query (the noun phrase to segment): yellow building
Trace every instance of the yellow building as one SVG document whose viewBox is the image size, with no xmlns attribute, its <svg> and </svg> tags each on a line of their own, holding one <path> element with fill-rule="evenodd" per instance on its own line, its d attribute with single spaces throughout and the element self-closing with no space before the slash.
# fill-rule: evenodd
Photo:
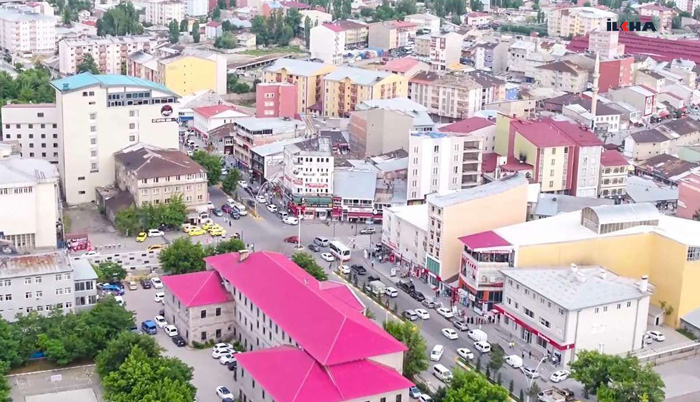
<svg viewBox="0 0 700 402">
<path fill-rule="evenodd" d="M 500 228 L 492 231 L 510 244 L 513 250 L 513 266 L 519 268 L 576 265 L 600 265 L 621 276 L 636 278 L 648 275 L 650 283 L 655 287 L 651 302 L 659 307 L 663 302 L 672 309 L 665 318 L 666 324 L 678 327 L 680 317 L 700 306 L 700 293 L 697 288 L 700 281 L 700 222 L 663 215 L 651 204 L 625 204 L 600 206 Z"/>
<path fill-rule="evenodd" d="M 227 86 L 227 75 L 226 60 L 223 56 L 213 53 L 181 54 L 165 57 L 161 57 L 140 51 L 129 56 L 127 62 L 127 75 L 145 79 L 164 85 L 174 92 L 181 96 L 189 95 L 202 90 L 211 90 L 219 94 L 226 94 Z"/>
<path fill-rule="evenodd" d="M 350 67 L 341 67 L 324 77 L 323 81 L 325 90 L 324 94 L 323 107 L 325 117 L 342 117 L 355 110 L 356 105 L 368 100 L 389 99 L 401 97 L 408 97 L 408 81 L 406 77 L 388 72 Z"/>
<path fill-rule="evenodd" d="M 323 92 L 322 87 L 323 81 L 323 77 L 338 68 L 333 65 L 307 61 L 291 59 L 278 59 L 275 63 L 267 67 L 263 70 L 262 83 L 277 83 L 284 82 L 297 84 L 298 98 L 297 104 L 299 114 L 309 113 L 312 106 L 319 104 L 323 101 Z"/>
</svg>

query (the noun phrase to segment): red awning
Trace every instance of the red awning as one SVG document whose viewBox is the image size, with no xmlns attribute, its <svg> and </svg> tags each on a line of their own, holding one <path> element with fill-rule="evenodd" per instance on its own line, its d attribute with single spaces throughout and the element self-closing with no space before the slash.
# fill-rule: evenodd
<svg viewBox="0 0 700 402">
<path fill-rule="evenodd" d="M 479 233 L 461 237 L 459 239 L 462 243 L 466 245 L 469 249 L 474 250 L 485 248 L 501 247 L 508 246 L 512 245 L 493 231 L 487 231 Z"/>
<path fill-rule="evenodd" d="M 497 304 L 492 307 L 500 313 L 503 314 L 520 325 L 525 328 L 534 335 L 536 335 L 546 340 L 550 344 L 558 350 L 563 351 L 570 349 L 574 349 L 575 344 L 562 345 L 552 340 L 547 336 L 542 334 L 538 331 L 529 325 L 525 323 L 521 320 L 515 317 L 511 314 L 505 311 L 500 304 Z"/>
<path fill-rule="evenodd" d="M 350 218 L 372 218 L 373 216 L 374 215 L 370 212 L 348 212 L 347 216 Z"/>
<path fill-rule="evenodd" d="M 663 110 L 660 112 L 659 113 L 659 118 L 660 116 L 662 118 L 667 116 L 671 113 L 667 112 L 669 111 Z"/>
</svg>

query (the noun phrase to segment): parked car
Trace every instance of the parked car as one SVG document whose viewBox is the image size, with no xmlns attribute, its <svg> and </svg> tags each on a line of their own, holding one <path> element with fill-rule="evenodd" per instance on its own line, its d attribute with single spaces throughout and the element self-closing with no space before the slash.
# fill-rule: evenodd
<svg viewBox="0 0 700 402">
<path fill-rule="evenodd" d="M 433 402 L 432 398 L 429 395 L 425 394 L 421 394 L 418 398 L 418 402 Z"/>
<path fill-rule="evenodd" d="M 450 319 L 454 317 L 452 310 L 448 308 L 444 307 L 439 307 L 441 308 L 437 308 L 436 311 L 437 313 L 445 318 Z"/>
<path fill-rule="evenodd" d="M 423 306 L 424 306 L 429 309 L 431 309 L 435 308 L 436 304 L 433 300 L 427 298 L 421 302 Z"/>
<path fill-rule="evenodd" d="M 237 362 L 235 359 L 227 364 L 227 367 L 229 371 L 235 371 L 237 367 Z"/>
<path fill-rule="evenodd" d="M 658 342 L 662 342 L 666 339 L 665 338 L 664 334 L 658 331 L 654 330 L 650 331 L 647 331 L 646 335 L 648 335 L 652 339 Z"/>
<path fill-rule="evenodd" d="M 169 337 L 173 337 L 178 335 L 178 331 L 176 327 L 174 325 L 170 324 L 171 325 L 167 325 L 164 327 L 164 331 Z"/>
<path fill-rule="evenodd" d="M 241 214 L 235 209 L 231 209 L 231 211 L 229 214 L 233 220 L 239 220 L 241 216 Z"/>
<path fill-rule="evenodd" d="M 433 347 L 433 348 L 430 353 L 429 357 L 431 361 L 439 361 L 444 353 L 444 349 L 443 345 L 438 344 Z"/>
<path fill-rule="evenodd" d="M 367 234 L 372 234 L 376 233 L 376 229 L 373 227 L 368 227 L 361 230 L 360 229 L 360 234 L 366 235 Z"/>
<path fill-rule="evenodd" d="M 395 288 L 391 287 L 387 287 L 385 290 L 385 294 L 389 297 L 396 298 L 394 297 L 398 297 L 398 290 Z"/>
<path fill-rule="evenodd" d="M 159 237 L 164 236 L 164 232 L 160 230 L 156 229 L 149 229 L 148 232 L 148 237 Z"/>
<path fill-rule="evenodd" d="M 158 303 L 162 303 L 164 302 L 164 298 L 165 296 L 164 292 L 157 292 L 154 297 L 154 301 Z"/>
<path fill-rule="evenodd" d="M 430 318 L 430 316 L 427 310 L 423 309 L 414 309 L 415 312 L 421 319 L 426 320 Z"/>
<path fill-rule="evenodd" d="M 276 213 L 278 210 L 277 206 L 271 203 L 266 206 L 266 207 L 268 211 L 272 213 Z"/>
<path fill-rule="evenodd" d="M 157 326 L 155 322 L 151 320 L 145 320 L 147 321 L 143 321 L 141 325 L 141 329 L 147 334 L 154 335 L 157 333 Z"/>
<path fill-rule="evenodd" d="M 212 353 L 212 358 L 219 359 L 226 353 L 230 353 L 234 350 L 232 345 L 227 343 L 219 343 L 214 346 Z"/>
<path fill-rule="evenodd" d="M 222 217 L 224 214 L 223 210 L 218 208 L 217 208 L 212 211 L 212 212 L 215 216 L 220 217 Z"/>
<path fill-rule="evenodd" d="M 224 354 L 219 358 L 219 360 L 220 364 L 225 365 L 227 365 L 232 362 L 236 360 L 233 352 L 229 352 Z"/>
<path fill-rule="evenodd" d="M 339 268 L 340 273 L 344 275 L 349 275 L 351 271 L 350 267 L 346 265 L 340 265 Z"/>
<path fill-rule="evenodd" d="M 186 346 L 186 342 L 184 338 L 180 335 L 177 335 L 171 338 L 174 344 L 179 347 L 183 347 Z"/>
<path fill-rule="evenodd" d="M 220 386 L 216 388 L 216 393 L 218 397 L 223 399 L 225 398 L 229 398 L 233 399 L 233 395 L 227 387 L 224 386 Z"/>
<path fill-rule="evenodd" d="M 517 369 L 518 368 L 522 367 L 523 363 L 521 356 L 513 355 L 507 355 L 505 359 L 505 363 L 512 367 Z"/>
<path fill-rule="evenodd" d="M 284 238 L 284 242 L 288 243 L 292 243 L 295 244 L 299 243 L 299 240 L 298 236 L 287 236 L 289 237 Z"/>
<path fill-rule="evenodd" d="M 300 222 L 299 221 L 297 217 L 287 216 L 289 217 L 284 218 L 283 221 L 285 224 L 292 225 L 296 225 Z"/>
<path fill-rule="evenodd" d="M 458 355 L 464 359 L 466 360 L 470 360 L 474 359 L 474 355 L 469 349 L 465 348 L 458 348 L 457 351 Z"/>
<path fill-rule="evenodd" d="M 137 290 L 138 288 L 138 286 L 136 282 L 134 281 L 130 281 L 128 284 L 129 291 L 130 290 Z"/>
<path fill-rule="evenodd" d="M 453 326 L 459 330 L 462 331 L 467 331 L 469 328 L 467 324 L 464 320 L 459 320 L 459 319 L 453 321 Z"/>
<path fill-rule="evenodd" d="M 321 253 L 320 255 L 322 259 L 328 262 L 332 262 L 335 261 L 335 257 L 332 254 L 328 253 Z"/>
<path fill-rule="evenodd" d="M 413 386 L 409 388 L 409 397 L 414 399 L 418 399 L 421 395 L 421 392 L 419 388 L 415 386 Z"/>
<path fill-rule="evenodd" d="M 263 195 L 258 195 L 255 197 L 257 202 L 264 204 L 267 203 L 267 200 L 265 196 Z"/>
<path fill-rule="evenodd" d="M 156 251 L 161 250 L 165 248 L 162 244 L 155 244 L 147 247 L 147 251 Z"/>
<path fill-rule="evenodd" d="M 139 232 L 136 238 L 136 241 L 139 242 L 144 242 L 148 236 L 146 232 Z"/>
<path fill-rule="evenodd" d="M 221 207 L 221 210 L 225 213 L 230 213 L 232 211 L 232 207 L 231 206 L 227 204 L 223 204 Z"/>
<path fill-rule="evenodd" d="M 357 273 L 357 275 L 361 275 L 359 276 L 365 275 L 367 271 L 362 265 L 354 264 L 350 266 L 351 270 Z"/>
<path fill-rule="evenodd" d="M 102 292 L 109 293 L 113 294 L 117 296 L 121 296 L 124 295 L 124 290 L 122 286 L 119 286 L 115 284 L 103 284 L 100 289 Z"/>
<path fill-rule="evenodd" d="M 474 348 L 480 352 L 483 353 L 488 353 L 491 351 L 491 347 L 489 343 L 485 341 L 474 342 Z"/>
<path fill-rule="evenodd" d="M 380 281 L 381 283 L 381 279 L 378 276 L 374 275 L 369 275 L 367 278 L 367 282 Z"/>
<path fill-rule="evenodd" d="M 154 288 L 157 289 L 161 289 L 163 288 L 163 284 L 161 280 L 157 277 L 153 277 L 152 279 L 151 277 L 151 283 L 152 283 Z"/>
<path fill-rule="evenodd" d="M 550 378 L 550 382 L 551 381 L 555 383 L 558 383 L 565 380 L 569 377 L 570 373 L 568 370 L 558 370 L 551 374 Z"/>
<path fill-rule="evenodd" d="M 418 291 L 413 291 L 410 295 L 412 298 L 420 302 L 426 299 L 423 293 Z"/>
<path fill-rule="evenodd" d="M 141 285 L 143 289 L 151 289 L 152 287 L 152 285 L 150 281 L 146 279 L 142 279 L 140 282 Z"/>
<path fill-rule="evenodd" d="M 168 324 L 164 316 L 160 315 L 159 315 L 154 318 L 154 321 L 159 328 L 163 328 L 164 327 Z"/>
<path fill-rule="evenodd" d="M 322 249 L 320 247 L 315 244 L 309 244 L 308 247 L 308 249 L 314 252 L 318 252 Z"/>
<path fill-rule="evenodd" d="M 522 366 L 520 368 L 523 373 L 526 377 L 531 378 L 538 378 L 540 377 L 540 373 L 535 370 L 537 369 L 530 367 Z"/>
<path fill-rule="evenodd" d="M 451 340 L 457 340 L 458 338 L 458 334 L 454 329 L 450 328 L 444 328 L 440 331 L 443 335 L 444 336 Z"/>
<path fill-rule="evenodd" d="M 238 183 L 238 185 L 242 188 L 247 188 L 248 186 L 248 185 L 247 181 L 243 180 L 239 180 Z"/>
<path fill-rule="evenodd" d="M 417 313 L 416 315 L 415 311 L 408 309 L 410 310 L 405 310 L 402 314 L 404 318 L 410 321 L 416 321 L 418 318 Z"/>
</svg>

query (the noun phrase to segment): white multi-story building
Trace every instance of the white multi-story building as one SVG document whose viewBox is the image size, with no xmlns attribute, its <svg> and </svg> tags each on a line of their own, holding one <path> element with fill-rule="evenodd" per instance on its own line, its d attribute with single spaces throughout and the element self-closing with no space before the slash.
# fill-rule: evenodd
<svg viewBox="0 0 700 402">
<path fill-rule="evenodd" d="M 589 36 L 588 49 L 594 54 L 598 54 L 602 59 L 615 58 L 624 55 L 625 45 L 619 43 L 619 31 L 609 31 L 602 29 L 591 31 Z"/>
<path fill-rule="evenodd" d="M 608 354 L 622 354 L 643 348 L 651 293 L 646 275 L 640 280 L 620 277 L 601 267 L 579 267 L 572 265 L 570 269 L 533 268 L 507 269 L 501 271 L 505 278 L 503 285 L 503 302 L 495 307 L 503 316 L 500 322 L 501 327 L 523 342 L 533 347 L 540 355 L 549 354 L 560 364 L 564 366 L 575 360 L 578 350 L 593 350 Z"/>
<path fill-rule="evenodd" d="M 443 34 L 434 34 L 431 36 L 429 60 L 432 70 L 447 70 L 449 67 L 459 63 L 461 55 L 463 36 L 455 32 L 451 32 Z"/>
<path fill-rule="evenodd" d="M 618 21 L 618 15 L 612 12 L 593 7 L 575 7 L 573 8 L 555 8 L 550 11 L 547 18 L 548 32 L 550 36 L 566 37 L 573 36 L 585 36 L 595 30 L 606 30 L 608 20 L 614 21 Z"/>
<path fill-rule="evenodd" d="M 187 0 L 186 5 L 186 12 L 188 16 L 198 17 L 201 16 L 206 16 L 208 13 L 208 0 Z"/>
<path fill-rule="evenodd" d="M 60 131 L 58 127 L 58 116 L 55 104 L 10 104 L 4 106 L 0 109 L 3 127 L 2 133 L 4 141 L 16 141 L 20 144 L 21 155 L 24 157 L 45 159 L 53 164 L 59 164 L 59 155 Z"/>
<path fill-rule="evenodd" d="M 404 21 L 415 24 L 417 29 L 421 29 L 425 31 L 429 31 L 432 33 L 440 33 L 441 18 L 434 15 L 428 14 L 422 13 L 424 14 L 414 14 L 405 16 Z"/>
<path fill-rule="evenodd" d="M 525 61 L 534 51 L 535 53 L 537 47 L 535 43 L 529 41 L 519 40 L 508 46 L 508 60 L 506 70 L 512 73 L 514 72 L 525 73 L 527 70 L 527 65 Z"/>
<path fill-rule="evenodd" d="M 456 119 L 462 119 L 473 116 L 476 112 L 482 109 L 482 86 L 466 74 L 447 74 L 443 75 L 433 72 L 420 72 L 409 81 L 409 98 L 414 101 L 426 107 L 429 114 Z"/>
<path fill-rule="evenodd" d="M 8 157 L 0 160 L 0 230 L 3 234 L 5 239 L 12 241 L 17 249 L 22 252 L 43 248 L 53 248 L 57 246 L 57 231 L 61 218 L 59 199 L 60 193 L 58 187 L 59 174 L 55 166 L 42 159 Z"/>
<path fill-rule="evenodd" d="M 56 47 L 56 26 L 59 21 L 57 17 L 35 12 L 26 11 L 22 9 L 3 7 L 0 10 L 0 48 L 12 54 L 51 54 L 55 53 Z"/>
<path fill-rule="evenodd" d="M 64 195 L 68 204 L 80 204 L 96 201 L 96 188 L 113 184 L 115 179 L 114 153 L 128 146 L 139 142 L 162 148 L 178 149 L 177 95 L 163 86 L 146 80 L 120 75 L 95 75 L 84 73 L 51 82 L 56 90 L 56 102 L 58 110 L 61 143 L 60 148 L 59 168 Z"/>
<path fill-rule="evenodd" d="M 420 267 L 425 267 L 428 230 L 428 204 L 419 204 L 417 205 L 397 206 L 383 209 L 382 234 L 381 240 L 383 245 L 391 250 L 394 254 L 399 256 L 400 260 L 403 264 L 407 263 Z"/>
<path fill-rule="evenodd" d="M 64 39 L 59 42 L 59 72 L 63 75 L 77 74 L 77 67 L 83 62 L 85 54 L 91 54 L 100 72 L 104 74 L 115 74 L 126 73 L 127 57 L 133 53 L 139 51 L 149 52 L 157 47 L 158 43 L 157 38 L 146 36 L 136 36 L 114 37 L 109 36 L 80 39 Z"/>
<path fill-rule="evenodd" d="M 172 20 L 176 20 L 179 24 L 181 20 L 185 17 L 186 6 L 183 2 L 175 0 L 152 0 L 146 3 L 146 7 L 145 22 L 155 25 L 160 25 L 167 26 Z"/>
<path fill-rule="evenodd" d="M 284 157 L 283 161 L 284 169 L 283 181 L 285 190 L 292 195 L 308 196 L 333 195 L 333 182 L 334 160 L 330 138 L 314 138 L 305 141 L 287 145 L 284 149 Z"/>
<path fill-rule="evenodd" d="M 319 59 L 328 64 L 339 65 L 343 63 L 343 55 L 345 50 L 346 38 L 345 30 L 336 25 L 328 23 L 313 27 L 310 31 L 310 50 L 312 58 Z"/>
</svg>

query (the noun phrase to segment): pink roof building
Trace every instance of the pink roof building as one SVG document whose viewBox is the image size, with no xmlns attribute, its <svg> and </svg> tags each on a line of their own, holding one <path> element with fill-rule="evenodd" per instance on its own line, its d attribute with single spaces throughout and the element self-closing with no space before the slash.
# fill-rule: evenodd
<svg viewBox="0 0 700 402">
<path fill-rule="evenodd" d="M 400 75 L 404 76 L 410 79 L 420 71 L 429 71 L 430 67 L 428 64 L 411 57 L 405 57 L 403 58 L 398 58 L 390 60 L 380 67 L 381 69 Z"/>
<path fill-rule="evenodd" d="M 220 276 L 215 272 L 211 271 L 203 271 L 179 275 L 165 276 L 162 279 L 164 287 L 186 307 L 194 307 L 225 303 L 233 300 L 232 296 L 226 290 L 221 284 Z"/>
<path fill-rule="evenodd" d="M 489 127 L 495 126 L 495 122 L 486 118 L 478 117 L 471 117 L 466 119 L 455 122 L 442 127 L 438 130 L 442 132 L 463 133 L 469 133 Z"/>
<path fill-rule="evenodd" d="M 678 188 L 678 199 L 677 216 L 682 218 L 693 219 L 700 210 L 700 174 L 690 174 L 679 181 Z"/>
<path fill-rule="evenodd" d="M 217 104 L 215 105 L 193 108 L 194 119 L 193 120 L 193 128 L 201 135 L 207 138 L 209 131 L 210 131 L 227 123 L 231 123 L 238 118 L 250 117 L 248 114 L 230 105 Z"/>
</svg>

